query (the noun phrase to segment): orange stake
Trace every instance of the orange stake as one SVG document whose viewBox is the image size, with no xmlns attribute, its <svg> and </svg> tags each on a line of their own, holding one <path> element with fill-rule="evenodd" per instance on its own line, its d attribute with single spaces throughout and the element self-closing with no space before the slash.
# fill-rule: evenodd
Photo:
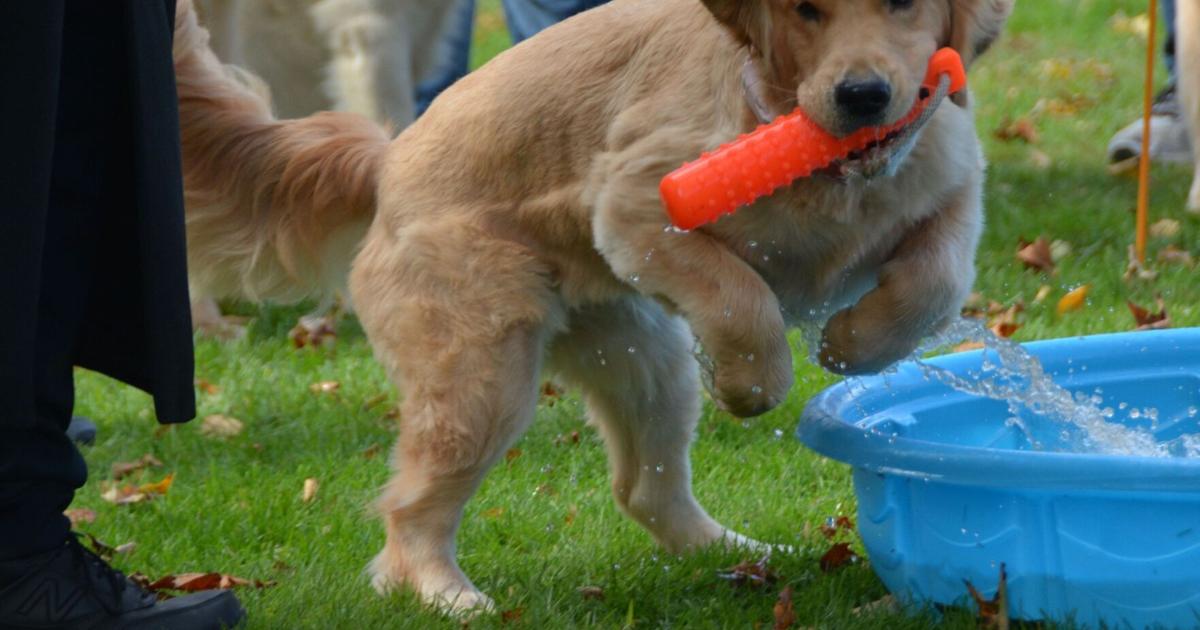
<svg viewBox="0 0 1200 630">
<path fill-rule="evenodd" d="M 1149 0 L 1149 8 L 1148 12 L 1149 26 L 1143 107 L 1143 128 L 1142 143 L 1139 166 L 1137 217 L 1135 248 L 1138 264 L 1145 264 L 1148 229 L 1150 161 L 1151 122 L 1153 102 L 1155 60 L 1156 61 L 1157 0 Z"/>
</svg>

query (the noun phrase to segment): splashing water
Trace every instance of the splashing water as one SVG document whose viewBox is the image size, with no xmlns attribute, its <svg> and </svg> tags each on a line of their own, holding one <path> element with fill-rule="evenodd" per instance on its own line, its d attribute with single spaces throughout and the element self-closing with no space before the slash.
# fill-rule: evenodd
<svg viewBox="0 0 1200 630">
<path fill-rule="evenodd" d="M 1200 434 L 1183 435 L 1168 441 L 1159 441 L 1149 430 L 1130 427 L 1112 420 L 1116 412 L 1098 395 L 1075 394 L 1054 382 L 1037 359 L 1017 343 L 996 336 L 980 321 L 963 318 L 955 321 L 939 334 L 927 340 L 910 358 L 927 379 L 940 382 L 956 391 L 1006 403 L 1010 417 L 1006 424 L 1019 430 L 1035 450 L 1149 457 L 1200 457 Z M 980 371 L 959 375 L 922 360 L 924 355 L 964 340 L 983 343 L 983 361 Z M 802 329 L 813 362 L 819 364 L 820 326 L 812 325 Z M 1157 423 L 1157 410 L 1131 408 L 1127 413 L 1131 419 L 1142 417 Z M 1121 402 L 1120 409 L 1128 409 L 1129 405 Z M 886 373 L 895 373 L 898 368 L 893 367 Z"/>
</svg>

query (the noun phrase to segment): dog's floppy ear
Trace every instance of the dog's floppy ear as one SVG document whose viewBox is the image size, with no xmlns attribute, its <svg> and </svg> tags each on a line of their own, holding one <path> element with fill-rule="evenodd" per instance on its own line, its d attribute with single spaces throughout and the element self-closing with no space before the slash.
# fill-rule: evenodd
<svg viewBox="0 0 1200 630">
<path fill-rule="evenodd" d="M 1000 34 L 1017 0 L 947 0 L 950 8 L 950 17 L 948 45 L 959 52 L 965 64 L 969 66 L 975 59 L 986 51 Z"/>
<path fill-rule="evenodd" d="M 732 33 L 737 40 L 744 44 L 751 44 L 748 29 L 752 6 L 757 0 L 700 0 L 707 8 L 712 15 Z"/>
</svg>

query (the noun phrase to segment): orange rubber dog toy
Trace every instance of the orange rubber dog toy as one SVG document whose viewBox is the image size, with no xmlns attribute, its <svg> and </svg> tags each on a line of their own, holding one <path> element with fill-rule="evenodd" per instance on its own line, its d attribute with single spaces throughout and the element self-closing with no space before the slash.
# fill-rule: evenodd
<svg viewBox="0 0 1200 630">
<path fill-rule="evenodd" d="M 800 110 L 779 118 L 677 169 L 661 181 L 660 194 L 674 227 L 684 230 L 691 230 L 711 222 L 814 172 L 850 155 L 864 150 L 879 139 L 902 130 L 919 119 L 936 97 L 936 93 L 949 94 L 958 92 L 966 87 L 966 73 L 958 52 L 944 47 L 932 57 L 922 86 L 926 90 L 908 115 L 890 126 L 861 129 L 843 138 L 838 138 L 821 128 Z M 942 92 L 945 76 L 949 81 L 948 92 Z"/>
</svg>

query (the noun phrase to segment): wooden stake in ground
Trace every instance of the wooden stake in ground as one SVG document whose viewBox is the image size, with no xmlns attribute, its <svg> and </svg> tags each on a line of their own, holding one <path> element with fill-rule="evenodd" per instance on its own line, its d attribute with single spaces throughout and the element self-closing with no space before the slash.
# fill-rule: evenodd
<svg viewBox="0 0 1200 630">
<path fill-rule="evenodd" d="M 1137 260 L 1140 265 L 1145 265 L 1146 246 L 1148 230 L 1151 122 L 1153 102 L 1157 20 L 1157 0 L 1150 0 L 1148 12 L 1149 24 L 1143 106 L 1142 144 L 1139 165 L 1139 183 L 1135 245 Z"/>
</svg>

